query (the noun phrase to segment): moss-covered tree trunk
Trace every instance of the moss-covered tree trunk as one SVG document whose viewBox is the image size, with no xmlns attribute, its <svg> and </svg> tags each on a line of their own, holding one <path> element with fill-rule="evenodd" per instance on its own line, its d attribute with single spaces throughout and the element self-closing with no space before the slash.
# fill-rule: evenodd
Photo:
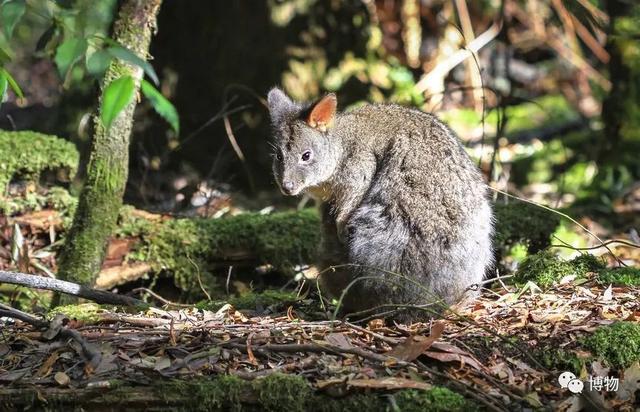
<svg viewBox="0 0 640 412">
<path fill-rule="evenodd" d="M 630 183 L 632 178 L 640 178 L 640 165 L 637 161 L 637 151 L 640 147 L 640 41 L 640 2 L 625 0 L 607 0 L 605 4 L 610 20 L 608 31 L 607 49 L 610 55 L 608 67 L 612 88 L 603 105 L 602 116 L 604 123 L 604 132 L 598 148 L 598 163 L 600 167 L 598 178 L 600 189 L 610 193 Z"/>
<path fill-rule="evenodd" d="M 108 238 L 114 228 L 121 205 L 128 174 L 128 162 L 129 144 L 136 99 L 134 98 L 117 117 L 108 129 L 103 126 L 98 115 L 94 116 L 94 132 L 86 179 L 80 197 L 78 207 L 59 262 L 59 278 L 86 285 L 92 285 L 101 266 L 105 253 Z M 125 0 L 122 4 L 119 14 L 114 26 L 114 39 L 143 59 L 147 58 L 151 38 L 156 28 L 156 17 L 162 0 Z M 118 77 L 129 75 L 136 79 L 136 94 L 138 91 L 143 73 L 142 69 L 120 60 L 114 60 L 106 72 L 103 82 L 103 88 Z M 99 104 L 101 107 L 104 97 L 101 93 Z"/>
</svg>

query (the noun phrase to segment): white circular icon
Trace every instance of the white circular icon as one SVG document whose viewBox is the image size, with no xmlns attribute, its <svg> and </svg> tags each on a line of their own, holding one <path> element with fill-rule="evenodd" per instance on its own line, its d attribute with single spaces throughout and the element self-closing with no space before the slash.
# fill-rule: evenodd
<svg viewBox="0 0 640 412">
<path fill-rule="evenodd" d="M 564 372 L 559 376 L 558 381 L 561 387 L 566 389 L 568 386 L 569 382 L 576 379 L 576 376 L 571 372 L 566 371 L 568 372 Z"/>
<path fill-rule="evenodd" d="M 567 387 L 569 391 L 575 394 L 580 393 L 581 393 L 584 387 L 584 383 L 581 380 L 577 379 L 573 379 L 568 383 Z"/>
</svg>

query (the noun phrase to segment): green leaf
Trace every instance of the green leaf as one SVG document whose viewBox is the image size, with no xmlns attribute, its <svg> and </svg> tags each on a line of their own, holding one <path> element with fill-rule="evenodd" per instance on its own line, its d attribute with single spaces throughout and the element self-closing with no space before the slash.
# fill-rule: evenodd
<svg viewBox="0 0 640 412">
<path fill-rule="evenodd" d="M 135 65 L 142 68 L 144 71 L 154 83 L 155 85 L 159 84 L 158 76 L 153 68 L 150 63 L 140 57 L 128 49 L 118 45 L 114 46 L 106 49 L 111 55 L 117 58 Z"/>
<path fill-rule="evenodd" d="M 15 80 L 7 70 L 3 68 L 0 68 L 0 74 L 2 74 L 6 79 L 9 85 L 14 92 L 18 97 L 22 98 L 25 96 L 24 95 L 21 89 Z"/>
<path fill-rule="evenodd" d="M 67 73 L 73 64 L 75 64 L 85 52 L 87 48 L 87 41 L 83 38 L 72 38 L 65 41 L 58 46 L 54 60 L 58 68 L 60 74 L 63 79 L 66 78 Z"/>
<path fill-rule="evenodd" d="M 114 120 L 126 106 L 130 103 L 134 96 L 135 88 L 134 78 L 130 76 L 123 76 L 112 81 L 104 90 L 100 116 L 103 124 L 108 130 Z"/>
<path fill-rule="evenodd" d="M 143 93 L 150 102 L 157 113 L 169 123 L 174 131 L 178 134 L 180 129 L 179 118 L 177 111 L 173 104 L 167 99 L 150 83 L 142 79 L 141 88 Z"/>
<path fill-rule="evenodd" d="M 0 106 L 1 106 L 4 100 L 5 95 L 7 88 L 8 82 L 6 77 L 3 72 L 0 72 Z"/>
<path fill-rule="evenodd" d="M 86 66 L 89 73 L 96 76 L 100 75 L 104 73 L 108 67 L 113 57 L 107 50 L 99 50 L 90 55 L 86 63 Z"/>
<path fill-rule="evenodd" d="M 24 0 L 11 0 L 3 3 L 0 9 L 0 15 L 5 35 L 7 39 L 11 38 L 15 26 L 23 15 L 24 15 L 26 7 Z"/>
<path fill-rule="evenodd" d="M 0 66 L 11 61 L 12 59 L 12 53 L 10 49 L 6 49 L 0 45 Z"/>
</svg>

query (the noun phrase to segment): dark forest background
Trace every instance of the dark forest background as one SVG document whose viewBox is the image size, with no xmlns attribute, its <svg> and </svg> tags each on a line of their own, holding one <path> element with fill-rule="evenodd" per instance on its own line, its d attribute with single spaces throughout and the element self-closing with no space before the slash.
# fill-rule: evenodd
<svg viewBox="0 0 640 412">
<path fill-rule="evenodd" d="M 138 108 L 131 148 L 131 170 L 125 201 L 154 211 L 184 211 L 197 193 L 240 192 L 246 207 L 254 208 L 287 201 L 276 195 L 270 172 L 268 115 L 263 101 L 267 89 L 280 84 L 296 99 L 313 100 L 327 91 L 337 91 L 341 109 L 367 101 L 397 101 L 440 114 L 461 136 L 492 182 L 555 206 L 587 203 L 589 211 L 612 212 L 616 201 L 622 201 L 639 176 L 635 153 L 639 139 L 632 125 L 637 123 L 637 41 L 637 9 L 629 16 L 617 16 L 620 33 L 606 40 L 612 25 L 601 3 L 585 1 L 450 2 L 446 1 L 357 1 L 303 0 L 255 2 L 240 0 L 229 2 L 166 1 L 158 16 L 158 32 L 151 45 L 152 63 L 161 78 L 161 91 L 175 104 L 182 126 L 179 136 L 143 102 Z M 16 27 L 12 46 L 17 55 L 8 67 L 25 90 L 25 99 L 19 102 L 11 98 L 0 109 L 0 128 L 28 129 L 63 136 L 86 150 L 90 129 L 89 115 L 94 110 L 98 85 L 79 64 L 62 80 L 50 55 L 56 50 L 44 47 L 35 52 L 49 21 L 32 14 Z M 69 26 L 87 33 L 109 34 L 117 2 L 75 1 L 66 26 L 55 34 L 69 37 Z M 503 21 L 502 30 L 472 57 L 425 84 L 419 80 L 472 40 L 464 37 L 489 32 L 496 21 Z M 606 96 L 625 110 L 610 109 L 628 126 L 607 125 Z M 623 72 L 620 77 L 607 77 L 608 65 Z M 231 138 L 236 139 L 244 163 L 233 148 Z"/>
</svg>

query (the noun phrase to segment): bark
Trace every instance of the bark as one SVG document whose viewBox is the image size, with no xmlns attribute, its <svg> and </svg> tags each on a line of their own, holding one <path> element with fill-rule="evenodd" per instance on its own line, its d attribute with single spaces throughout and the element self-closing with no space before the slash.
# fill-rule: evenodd
<svg viewBox="0 0 640 412">
<path fill-rule="evenodd" d="M 101 290 L 92 289 L 87 287 L 66 281 L 28 274 L 16 272 L 8 272 L 0 270 L 0 283 L 19 285 L 31 288 L 49 290 L 55 291 L 90 300 L 100 304 L 107 304 L 133 306 L 146 306 L 146 303 L 137 299 Z"/>
<path fill-rule="evenodd" d="M 601 175 L 605 175 L 608 169 L 614 169 L 614 174 L 618 174 L 617 167 L 621 165 L 628 165 L 627 160 L 636 161 L 637 159 L 627 158 L 628 151 L 632 148 L 627 144 L 638 144 L 637 126 L 640 126 L 638 115 L 640 111 L 640 62 L 637 51 L 637 36 L 640 36 L 640 20 L 636 16 L 640 16 L 640 6 L 636 2 L 625 0 L 607 0 L 606 9 L 610 19 L 606 49 L 610 56 L 608 67 L 612 87 L 609 94 L 603 103 L 602 116 L 604 123 L 604 133 L 598 146 L 597 158 L 602 171 Z M 638 171 L 631 170 L 632 174 L 637 175 Z M 612 176 L 618 181 L 619 176 Z"/>
<path fill-rule="evenodd" d="M 105 129 L 101 123 L 98 115 L 94 116 L 94 132 L 86 179 L 81 193 L 77 210 L 59 262 L 59 278 L 89 286 L 93 284 L 103 262 L 108 238 L 114 229 L 121 205 L 128 174 L 129 146 L 134 110 L 137 102 L 135 97 L 114 121 L 109 129 Z M 125 47 L 134 52 L 143 59 L 147 58 L 151 38 L 155 31 L 157 14 L 162 0 L 125 0 L 120 10 L 114 29 L 114 39 Z M 103 88 L 113 80 L 124 75 L 130 75 L 136 79 L 136 95 L 139 90 L 139 84 L 143 74 L 142 68 L 115 59 L 106 72 L 103 83 Z M 65 303 L 76 299 L 65 297 Z M 103 98 L 101 93 L 100 106 Z M 54 303 L 60 303 L 55 298 Z"/>
</svg>

